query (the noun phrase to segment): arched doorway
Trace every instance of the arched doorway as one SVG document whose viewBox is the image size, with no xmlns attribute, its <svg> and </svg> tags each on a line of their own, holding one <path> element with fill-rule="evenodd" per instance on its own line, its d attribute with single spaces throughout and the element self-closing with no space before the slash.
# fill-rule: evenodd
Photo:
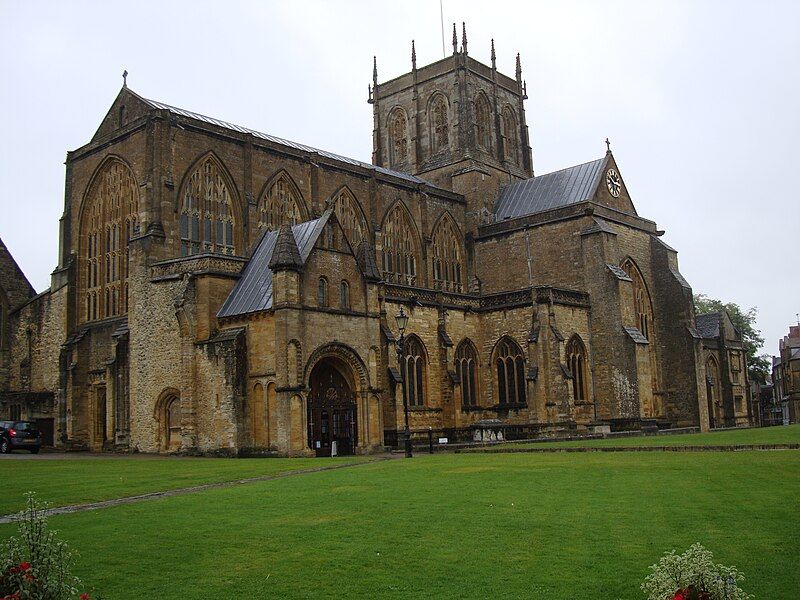
<svg viewBox="0 0 800 600">
<path fill-rule="evenodd" d="M 163 393 L 156 406 L 156 417 L 158 424 L 158 444 L 160 452 L 174 452 L 180 449 L 181 443 L 181 411 L 179 391 L 174 390 L 168 390 Z"/>
<path fill-rule="evenodd" d="M 310 386 L 311 390 L 308 403 L 308 437 L 309 447 L 319 456 L 331 456 L 334 451 L 336 455 L 354 454 L 358 442 L 357 409 L 351 370 L 339 360 L 329 357 L 321 360 L 313 367 L 310 377 Z"/>
</svg>

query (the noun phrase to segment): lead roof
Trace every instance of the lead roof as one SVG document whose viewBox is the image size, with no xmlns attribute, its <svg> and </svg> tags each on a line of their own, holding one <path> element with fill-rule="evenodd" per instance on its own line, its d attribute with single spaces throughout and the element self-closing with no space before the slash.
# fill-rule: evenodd
<svg viewBox="0 0 800 600">
<path fill-rule="evenodd" d="M 514 218 L 585 201 L 592 198 L 602 175 L 607 158 L 603 158 L 507 185 L 502 191 L 495 205 L 495 215 L 496 221 Z"/>
</svg>

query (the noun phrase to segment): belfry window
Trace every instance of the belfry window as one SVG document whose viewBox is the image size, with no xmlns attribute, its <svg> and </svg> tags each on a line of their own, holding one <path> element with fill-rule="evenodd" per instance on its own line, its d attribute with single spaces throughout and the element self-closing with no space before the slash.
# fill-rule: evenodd
<svg viewBox="0 0 800 600">
<path fill-rule="evenodd" d="M 477 145 L 488 151 L 491 150 L 491 111 L 490 106 L 485 94 L 480 93 L 476 96 L 475 103 L 475 121 L 476 141 Z"/>
<path fill-rule="evenodd" d="M 437 94 L 431 105 L 430 114 L 430 132 L 431 152 L 434 154 L 448 147 L 449 145 L 449 130 L 448 107 L 445 97 L 441 94 Z"/>
<path fill-rule="evenodd" d="M 511 107 L 507 106 L 503 109 L 502 118 L 505 158 L 513 163 L 519 163 L 518 136 L 516 117 Z"/>
<path fill-rule="evenodd" d="M 581 339 L 578 335 L 574 335 L 569 341 L 566 347 L 566 357 L 568 367 L 572 375 L 573 393 L 573 401 L 578 402 L 588 401 L 586 348 Z"/>
<path fill-rule="evenodd" d="M 401 205 L 397 204 L 387 216 L 384 222 L 383 231 L 383 240 L 382 263 L 383 276 L 387 281 L 407 285 L 415 285 L 417 280 L 417 247 L 413 227 L 407 214 Z"/>
<path fill-rule="evenodd" d="M 497 375 L 498 397 L 498 404 L 503 405 L 507 404 L 518 405 L 525 404 L 526 400 L 525 360 L 521 349 L 514 341 L 507 337 L 500 340 L 495 352 L 495 362 Z"/>
<path fill-rule="evenodd" d="M 407 124 L 407 120 L 404 111 L 398 108 L 391 114 L 389 127 L 390 139 L 390 165 L 396 166 L 406 162 L 408 155 Z"/>
<path fill-rule="evenodd" d="M 304 205 L 302 197 L 297 187 L 286 172 L 281 172 L 268 187 L 259 202 L 259 219 L 258 226 L 260 230 L 277 230 L 284 224 L 294 225 L 302 221 L 304 217 L 304 213 L 302 209 Z"/>
<path fill-rule="evenodd" d="M 83 270 L 81 275 L 83 306 L 82 317 L 85 322 L 122 315 L 128 311 L 129 240 L 138 234 L 138 187 L 129 168 L 120 160 L 112 159 L 105 163 L 95 177 L 87 196 L 81 228 L 81 238 Z"/>
<path fill-rule="evenodd" d="M 405 339 L 403 362 L 402 365 L 408 404 L 410 406 L 423 406 L 425 403 L 425 385 L 426 363 L 424 346 L 418 336 L 412 335 Z"/>
<path fill-rule="evenodd" d="M 449 216 L 445 216 L 436 227 L 433 237 L 433 266 L 434 288 L 452 292 L 462 292 L 462 270 L 460 237 L 452 220 Z"/>
<path fill-rule="evenodd" d="M 477 367 L 477 353 L 472 343 L 468 340 L 464 340 L 458 346 L 455 357 L 455 364 L 456 380 L 461 384 L 462 406 L 469 407 L 477 406 L 478 402 L 478 398 L 477 377 L 476 373 Z"/>
<path fill-rule="evenodd" d="M 218 163 L 209 156 L 195 169 L 186 182 L 182 195 L 182 205 L 180 219 L 181 255 L 185 256 L 202 253 L 234 254 L 234 230 L 235 224 L 230 191 Z"/>
</svg>

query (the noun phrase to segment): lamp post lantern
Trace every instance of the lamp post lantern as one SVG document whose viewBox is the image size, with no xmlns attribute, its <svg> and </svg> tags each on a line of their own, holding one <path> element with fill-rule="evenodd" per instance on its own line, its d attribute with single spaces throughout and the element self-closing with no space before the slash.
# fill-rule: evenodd
<svg viewBox="0 0 800 600">
<path fill-rule="evenodd" d="M 413 457 L 409 424 L 408 407 L 406 385 L 407 369 L 404 360 L 404 333 L 408 323 L 409 318 L 405 313 L 401 305 L 400 312 L 395 317 L 400 334 L 397 344 L 398 363 L 401 369 L 401 383 L 405 425 L 404 430 L 404 437 L 405 457 L 409 458 Z"/>
</svg>

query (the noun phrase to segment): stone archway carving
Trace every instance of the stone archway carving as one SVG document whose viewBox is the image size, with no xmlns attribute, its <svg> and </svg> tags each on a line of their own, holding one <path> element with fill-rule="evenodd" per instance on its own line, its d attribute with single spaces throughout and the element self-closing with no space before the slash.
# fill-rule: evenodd
<svg viewBox="0 0 800 600">
<path fill-rule="evenodd" d="M 331 357 L 340 360 L 349 366 L 353 372 L 354 378 L 355 391 L 362 392 L 366 391 L 370 386 L 368 370 L 364 362 L 355 350 L 345 344 L 337 342 L 333 342 L 317 348 L 310 356 L 305 366 L 303 381 L 308 385 L 312 369 L 322 359 Z"/>
</svg>

